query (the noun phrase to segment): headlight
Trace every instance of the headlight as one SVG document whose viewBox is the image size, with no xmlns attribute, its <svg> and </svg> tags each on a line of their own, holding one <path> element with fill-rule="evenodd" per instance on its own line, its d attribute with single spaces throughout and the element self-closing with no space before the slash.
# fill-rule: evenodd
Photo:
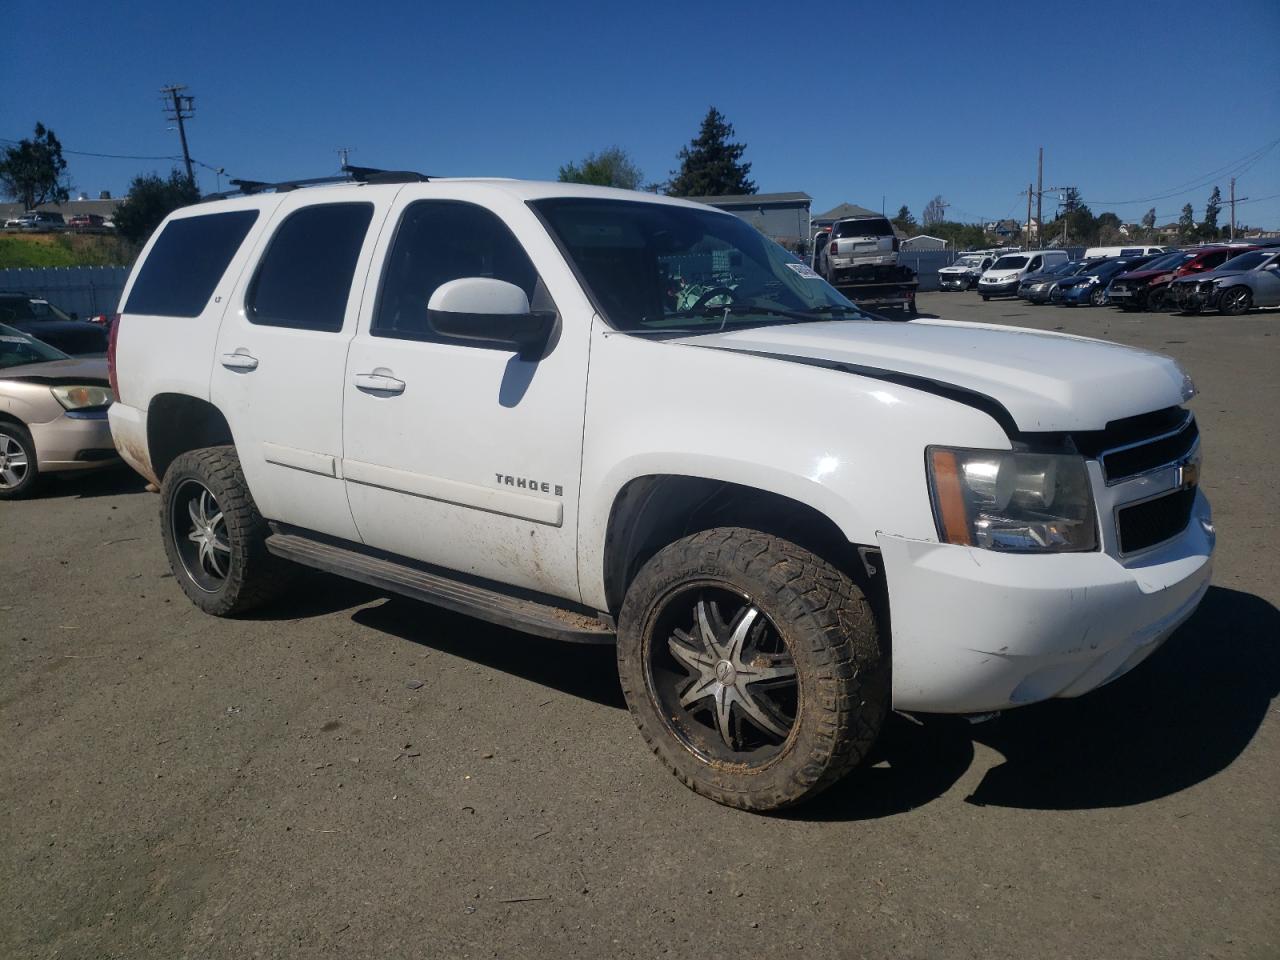
<svg viewBox="0 0 1280 960">
<path fill-rule="evenodd" d="M 1090 484 L 1082 456 L 928 447 L 927 456 L 933 508 L 939 536 L 943 542 L 1008 552 L 1073 552 L 1097 550 L 1097 533 Z"/>
<path fill-rule="evenodd" d="M 109 388 L 95 385 L 70 385 L 68 386 L 55 386 L 50 388 L 53 395 L 66 410 L 78 410 L 82 409 L 108 406 L 113 401 Z"/>
</svg>

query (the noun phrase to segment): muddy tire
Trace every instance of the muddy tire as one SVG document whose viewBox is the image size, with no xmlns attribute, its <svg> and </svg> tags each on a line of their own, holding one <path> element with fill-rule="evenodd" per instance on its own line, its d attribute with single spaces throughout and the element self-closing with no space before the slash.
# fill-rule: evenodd
<svg viewBox="0 0 1280 960">
<path fill-rule="evenodd" d="M 11 421 L 0 420 L 0 500 L 17 500 L 34 495 L 41 483 L 35 445 L 29 432 L 23 427 Z"/>
<path fill-rule="evenodd" d="M 862 761 L 878 736 L 890 703 L 889 660 L 869 600 L 849 577 L 815 555 L 786 540 L 749 529 L 720 528 L 689 536 L 664 548 L 641 569 L 628 591 L 620 613 L 617 651 L 621 684 L 630 710 L 646 742 L 663 763 L 691 789 L 721 803 L 746 810 L 769 811 L 798 803 L 821 792 Z"/>
<path fill-rule="evenodd" d="M 193 450 L 178 457 L 166 471 L 161 488 L 161 526 L 165 548 L 175 579 L 191 601 L 205 612 L 217 616 L 232 616 L 255 608 L 281 594 L 295 579 L 297 567 L 268 553 L 264 542 L 270 531 L 253 502 L 233 446 L 222 446 Z"/>
</svg>

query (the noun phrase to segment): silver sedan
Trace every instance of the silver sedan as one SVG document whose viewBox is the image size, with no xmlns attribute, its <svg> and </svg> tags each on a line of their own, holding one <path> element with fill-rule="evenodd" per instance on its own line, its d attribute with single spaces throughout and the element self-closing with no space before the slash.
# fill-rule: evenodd
<svg viewBox="0 0 1280 960">
<path fill-rule="evenodd" d="M 91 469 L 118 462 L 106 415 L 112 399 L 105 359 L 75 359 L 16 329 L 0 324 L 0 500 L 25 497 L 37 490 L 42 475 Z"/>
</svg>

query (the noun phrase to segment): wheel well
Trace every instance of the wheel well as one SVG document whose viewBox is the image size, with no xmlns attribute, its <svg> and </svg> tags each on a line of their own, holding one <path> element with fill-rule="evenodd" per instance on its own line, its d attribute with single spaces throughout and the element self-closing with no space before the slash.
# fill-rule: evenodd
<svg viewBox="0 0 1280 960">
<path fill-rule="evenodd" d="M 232 444 L 233 440 L 229 424 L 217 407 L 207 401 L 181 394 L 160 394 L 153 399 L 149 407 L 147 422 L 148 448 L 152 468 L 156 478 L 162 480 L 167 469 L 178 456 L 191 450 L 207 447 Z"/>
<path fill-rule="evenodd" d="M 620 491 L 614 502 L 605 541 L 604 580 L 610 612 L 617 614 L 630 583 L 643 565 L 664 546 L 684 537 L 710 528 L 734 526 L 754 529 L 790 540 L 824 559 L 851 577 L 875 604 L 883 588 L 881 576 L 870 577 L 856 544 L 850 543 L 836 523 L 813 507 L 785 496 L 737 484 L 691 476 L 661 475 L 633 479 Z"/>
</svg>

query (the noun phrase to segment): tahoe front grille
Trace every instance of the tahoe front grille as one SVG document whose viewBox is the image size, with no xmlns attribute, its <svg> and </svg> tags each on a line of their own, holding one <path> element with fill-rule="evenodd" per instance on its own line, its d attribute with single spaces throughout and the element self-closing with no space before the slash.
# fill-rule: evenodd
<svg viewBox="0 0 1280 960">
<path fill-rule="evenodd" d="M 1168 494 L 1116 511 L 1120 554 L 1131 554 L 1159 544 L 1176 536 L 1187 527 L 1196 495 L 1196 487 L 1185 487 Z"/>
<path fill-rule="evenodd" d="M 1110 450 L 1104 451 L 1101 456 L 1102 466 L 1108 483 L 1112 483 L 1178 462 L 1192 453 L 1198 440 L 1198 429 L 1194 418 L 1186 413 L 1182 423 L 1172 430 Z"/>
</svg>

